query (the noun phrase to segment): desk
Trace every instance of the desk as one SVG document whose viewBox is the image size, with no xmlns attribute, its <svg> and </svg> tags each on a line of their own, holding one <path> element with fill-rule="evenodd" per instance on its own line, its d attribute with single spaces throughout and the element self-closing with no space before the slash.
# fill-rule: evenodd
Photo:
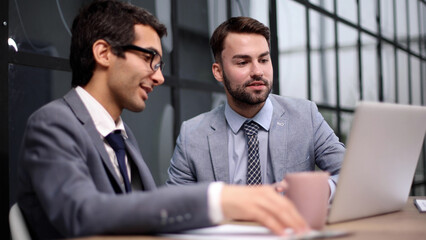
<svg viewBox="0 0 426 240">
<path fill-rule="evenodd" d="M 400 211 L 353 221 L 338 223 L 326 226 L 326 229 L 335 230 L 344 230 L 352 233 L 351 235 L 336 239 L 345 239 L 349 240 L 354 239 L 410 239 L 426 239 L 426 213 L 419 213 L 413 202 L 414 198 L 410 196 L 404 208 Z M 426 199 L 426 197 L 415 197 L 418 199 Z"/>
<path fill-rule="evenodd" d="M 400 211 L 363 219 L 327 225 L 324 229 L 329 230 L 342 230 L 350 232 L 351 234 L 347 236 L 333 239 L 343 239 L 347 240 L 360 239 L 364 240 L 373 239 L 399 239 L 409 240 L 412 239 L 426 239 L 426 213 L 420 213 L 414 205 L 413 202 L 414 197 L 410 197 L 407 202 L 406 206 Z M 159 237 L 155 236 L 93 236 L 95 237 L 77 238 L 80 240 L 112 240 L 116 239 L 133 240 L 165 240 L 170 238 Z M 417 197 L 415 198 L 426 199 L 426 197 Z"/>
</svg>

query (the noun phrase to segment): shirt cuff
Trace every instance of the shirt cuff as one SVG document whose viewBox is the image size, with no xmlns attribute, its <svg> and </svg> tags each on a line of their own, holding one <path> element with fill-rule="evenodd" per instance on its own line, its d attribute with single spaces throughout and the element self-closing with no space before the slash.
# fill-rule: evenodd
<svg viewBox="0 0 426 240">
<path fill-rule="evenodd" d="M 224 183 L 222 182 L 214 182 L 208 185 L 208 209 L 209 217 L 212 223 L 214 224 L 218 224 L 224 220 L 224 216 L 222 211 L 221 200 L 221 194 Z"/>
<path fill-rule="evenodd" d="M 330 185 L 330 190 L 329 203 L 331 203 L 333 199 L 335 194 L 336 186 L 335 182 L 331 179 L 328 179 L 329 187 Z"/>
</svg>

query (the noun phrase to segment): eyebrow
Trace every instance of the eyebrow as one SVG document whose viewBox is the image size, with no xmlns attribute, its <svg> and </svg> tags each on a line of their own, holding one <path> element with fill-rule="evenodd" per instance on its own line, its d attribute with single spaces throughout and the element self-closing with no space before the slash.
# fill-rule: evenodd
<svg viewBox="0 0 426 240">
<path fill-rule="evenodd" d="M 162 53 L 161 55 L 158 50 L 153 47 L 147 47 L 146 49 L 152 50 L 153 51 L 157 54 L 161 56 L 159 57 L 162 57 Z"/>
<path fill-rule="evenodd" d="M 252 58 L 251 57 L 250 55 L 238 54 L 239 55 L 235 55 L 231 58 L 234 59 L 248 58 Z M 263 53 L 262 53 L 258 56 L 259 58 L 269 55 L 270 53 L 271 52 L 267 51 Z"/>
<path fill-rule="evenodd" d="M 152 51 L 159 55 L 161 56 L 159 57 L 162 57 L 162 53 L 161 55 L 158 50 L 154 47 L 142 47 L 138 45 L 132 43 L 132 45 L 142 48 L 144 48 Z"/>
<path fill-rule="evenodd" d="M 155 52 L 161 56 L 159 52 L 156 48 L 152 47 L 148 47 L 147 49 L 149 49 Z"/>
</svg>

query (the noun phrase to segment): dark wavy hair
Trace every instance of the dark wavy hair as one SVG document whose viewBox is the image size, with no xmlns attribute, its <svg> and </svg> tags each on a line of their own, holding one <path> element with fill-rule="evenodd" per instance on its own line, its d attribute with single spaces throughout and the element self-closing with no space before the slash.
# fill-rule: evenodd
<svg viewBox="0 0 426 240">
<path fill-rule="evenodd" d="M 135 24 L 141 24 L 150 26 L 156 31 L 160 38 L 167 34 L 167 30 L 165 26 L 158 21 L 159 20 L 146 10 L 127 3 L 113 0 L 96 0 L 87 6 L 81 9 L 78 16 L 74 19 L 72 27 L 72 35 L 70 51 L 70 63 L 72 70 L 72 87 L 84 86 L 91 80 L 95 66 L 95 62 L 92 50 L 93 45 L 98 39 L 103 39 L 111 45 L 114 54 L 120 57 L 124 57 L 123 50 L 118 47 L 129 44 L 135 40 L 134 27 Z"/>
<path fill-rule="evenodd" d="M 212 35 L 210 39 L 210 44 L 212 52 L 216 62 L 221 63 L 221 54 L 223 50 L 223 45 L 225 39 L 229 33 L 249 33 L 258 34 L 264 36 L 268 43 L 268 46 L 270 46 L 270 32 L 269 28 L 260 22 L 252 18 L 248 17 L 232 17 L 224 22 L 218 26 Z"/>
</svg>

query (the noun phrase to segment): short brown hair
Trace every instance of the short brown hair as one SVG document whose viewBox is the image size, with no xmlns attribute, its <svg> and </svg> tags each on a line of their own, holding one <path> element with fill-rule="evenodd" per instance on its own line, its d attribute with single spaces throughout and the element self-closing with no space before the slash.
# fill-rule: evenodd
<svg viewBox="0 0 426 240">
<path fill-rule="evenodd" d="M 74 19 L 72 29 L 72 35 L 70 53 L 70 63 L 72 70 L 72 87 L 85 86 L 90 80 L 93 74 L 95 67 L 95 62 L 92 50 L 92 46 L 98 39 L 103 39 L 111 45 L 114 54 L 120 57 L 124 56 L 122 51 L 119 46 L 131 44 L 134 40 L 135 36 L 134 29 L 134 25 L 141 24 L 151 26 L 156 32 L 160 38 L 167 34 L 166 27 L 158 21 L 158 19 L 146 10 L 142 8 L 121 1 L 103 0 L 96 0 L 86 7 L 81 9 L 79 15 Z"/>
<path fill-rule="evenodd" d="M 225 39 L 229 33 L 248 33 L 259 34 L 264 36 L 268 43 L 268 46 L 270 46 L 270 32 L 269 28 L 260 22 L 252 18 L 248 17 L 232 17 L 224 22 L 216 28 L 210 39 L 210 45 L 216 62 L 221 62 L 221 54 L 223 50 L 223 44 Z"/>
</svg>

